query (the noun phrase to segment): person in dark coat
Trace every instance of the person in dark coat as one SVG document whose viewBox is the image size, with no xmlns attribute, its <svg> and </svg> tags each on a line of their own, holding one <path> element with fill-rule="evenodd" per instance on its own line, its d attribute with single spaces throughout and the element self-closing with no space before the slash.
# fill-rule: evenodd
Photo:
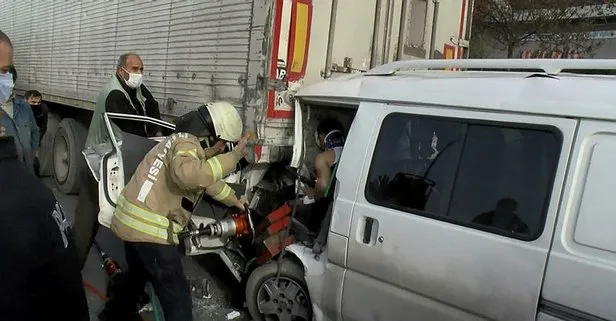
<svg viewBox="0 0 616 321">
<path fill-rule="evenodd" d="M 0 126 L 0 196 L 0 272 L 0 320 L 38 321 L 43 320 L 89 321 L 88 309 L 75 247 L 70 234 L 69 225 L 60 206 L 52 193 L 19 159 L 15 136 L 8 136 L 9 131 Z M 0 101 L 6 101 L 12 93 L 13 80 L 10 69 L 13 56 L 13 46 L 7 35 L 0 30 Z"/>
<path fill-rule="evenodd" d="M 61 207 L 50 190 L 18 161 L 14 137 L 0 137 L 0 182 L 0 203 L 0 263 L 0 275 L 4 276 L 0 281 L 0 320 L 36 321 L 41 320 L 84 321 L 90 320 L 76 249 L 70 234 L 69 224 Z"/>
<path fill-rule="evenodd" d="M 24 100 L 29 104 L 35 119 L 37 125 L 39 129 L 39 137 L 40 137 L 38 149 L 40 149 L 42 143 L 42 139 L 47 129 L 48 115 L 48 108 L 46 104 L 42 101 L 42 95 L 39 91 L 35 90 L 30 90 L 25 92 L 24 96 Z M 34 162 L 34 169 L 37 176 L 40 176 L 40 168 L 39 153 L 36 152 Z"/>
<path fill-rule="evenodd" d="M 39 129 L 41 140 L 47 129 L 48 113 L 48 108 L 46 104 L 42 100 L 42 95 L 39 91 L 35 90 L 30 90 L 25 92 L 24 97 L 25 101 L 29 104 L 35 117 L 36 123 Z"/>
<path fill-rule="evenodd" d="M 143 63 L 140 57 L 133 53 L 126 53 L 119 57 L 116 72 L 101 89 L 96 105 L 86 142 L 86 149 L 110 141 L 104 124 L 103 113 L 108 112 L 145 116 L 160 119 L 159 105 L 150 92 L 143 83 Z M 90 171 L 86 170 L 82 172 L 77 206 L 75 211 L 74 234 L 82 268 L 84 266 L 98 229 L 99 225 L 97 218 L 99 211 L 99 204 L 97 182 Z M 113 120 L 114 126 L 121 131 L 141 136 L 161 135 L 159 126 L 148 127 L 142 122 L 123 120 Z"/>
</svg>

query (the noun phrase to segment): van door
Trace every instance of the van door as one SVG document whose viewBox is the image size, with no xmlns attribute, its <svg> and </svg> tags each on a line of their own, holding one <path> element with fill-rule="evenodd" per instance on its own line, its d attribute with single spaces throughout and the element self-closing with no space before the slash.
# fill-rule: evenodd
<svg viewBox="0 0 616 321">
<path fill-rule="evenodd" d="M 563 194 L 567 197 L 563 202 L 560 213 L 553 245 L 548 261 L 540 308 L 540 315 L 553 317 L 563 320 L 616 320 L 616 306 L 612 303 L 616 297 L 616 234 L 614 228 L 616 224 L 616 203 L 613 202 L 616 189 L 616 123 L 593 120 L 582 120 L 577 135 L 572 160 L 572 169 Z"/>
<path fill-rule="evenodd" d="M 419 106 L 411 107 L 361 103 L 359 113 L 383 109 L 382 116 L 372 115 L 379 132 L 363 143 L 368 145 L 368 158 L 358 176 L 359 185 L 352 213 L 342 299 L 343 320 L 535 320 L 543 275 L 553 230 L 562 182 L 577 120 L 555 118 L 498 114 Z M 351 136 L 346 145 L 361 144 Z"/>
</svg>

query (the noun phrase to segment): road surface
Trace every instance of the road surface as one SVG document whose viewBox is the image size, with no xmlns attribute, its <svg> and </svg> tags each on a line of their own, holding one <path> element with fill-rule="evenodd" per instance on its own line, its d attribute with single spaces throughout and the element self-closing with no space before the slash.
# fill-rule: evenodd
<svg viewBox="0 0 616 321">
<path fill-rule="evenodd" d="M 245 321 L 250 320 L 248 313 L 237 304 L 232 304 L 230 290 L 239 287 L 220 263 L 217 257 L 189 258 L 184 259 L 185 272 L 190 282 L 199 285 L 203 284 L 207 279 L 211 285 L 211 299 L 198 298 L 200 292 L 198 288 L 193 297 L 193 313 L 195 321 L 204 320 L 227 320 L 227 314 L 236 310 L 242 314 L 232 320 L 237 321 Z M 94 249 L 90 253 L 85 267 L 82 273 L 84 281 L 90 284 L 104 293 L 106 286 L 106 276 L 101 267 L 101 261 Z M 120 240 L 116 238 L 109 229 L 101 227 L 96 238 L 99 243 L 107 253 L 119 263 L 121 267 L 126 267 L 123 249 Z M 76 207 L 77 197 L 72 195 L 65 195 L 56 188 L 51 178 L 45 178 L 44 183 L 51 188 L 71 221 Z M 103 304 L 100 298 L 90 291 L 86 291 L 90 312 L 91 321 L 98 321 L 97 314 L 101 311 Z M 146 319 L 153 320 L 149 313 L 145 313 Z M 207 271 L 214 271 L 213 275 Z"/>
</svg>

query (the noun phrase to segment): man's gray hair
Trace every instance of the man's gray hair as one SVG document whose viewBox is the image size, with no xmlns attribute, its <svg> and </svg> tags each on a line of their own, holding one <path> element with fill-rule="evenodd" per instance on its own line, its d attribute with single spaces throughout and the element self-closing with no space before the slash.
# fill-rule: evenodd
<svg viewBox="0 0 616 321">
<path fill-rule="evenodd" d="M 12 49 L 13 47 L 12 43 L 10 39 L 5 33 L 0 30 L 0 43 L 7 43 Z"/>
<path fill-rule="evenodd" d="M 125 68 L 126 66 L 127 61 L 128 57 L 135 56 L 141 59 L 139 55 L 135 53 L 131 52 L 121 54 L 117 62 L 117 68 Z"/>
</svg>

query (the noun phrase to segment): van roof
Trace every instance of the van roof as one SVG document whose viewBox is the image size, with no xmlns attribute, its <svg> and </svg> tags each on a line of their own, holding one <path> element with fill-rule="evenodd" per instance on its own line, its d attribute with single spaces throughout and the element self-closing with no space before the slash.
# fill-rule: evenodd
<svg viewBox="0 0 616 321">
<path fill-rule="evenodd" d="M 378 67 L 365 73 L 346 75 L 303 87 L 296 96 L 305 101 L 316 103 L 337 103 L 347 105 L 356 105 L 361 101 L 379 101 L 407 105 L 416 104 L 453 107 L 494 112 L 508 112 L 565 117 L 616 120 L 616 76 L 566 73 L 562 70 L 581 71 L 616 70 L 616 60 L 518 59 L 493 59 L 491 60 L 416 60 L 396 62 Z M 450 71 L 442 68 L 468 68 L 464 71 Z M 528 71 L 495 71 L 493 70 L 514 69 Z M 471 71 L 467 69 L 479 69 L 491 71 Z"/>
</svg>

